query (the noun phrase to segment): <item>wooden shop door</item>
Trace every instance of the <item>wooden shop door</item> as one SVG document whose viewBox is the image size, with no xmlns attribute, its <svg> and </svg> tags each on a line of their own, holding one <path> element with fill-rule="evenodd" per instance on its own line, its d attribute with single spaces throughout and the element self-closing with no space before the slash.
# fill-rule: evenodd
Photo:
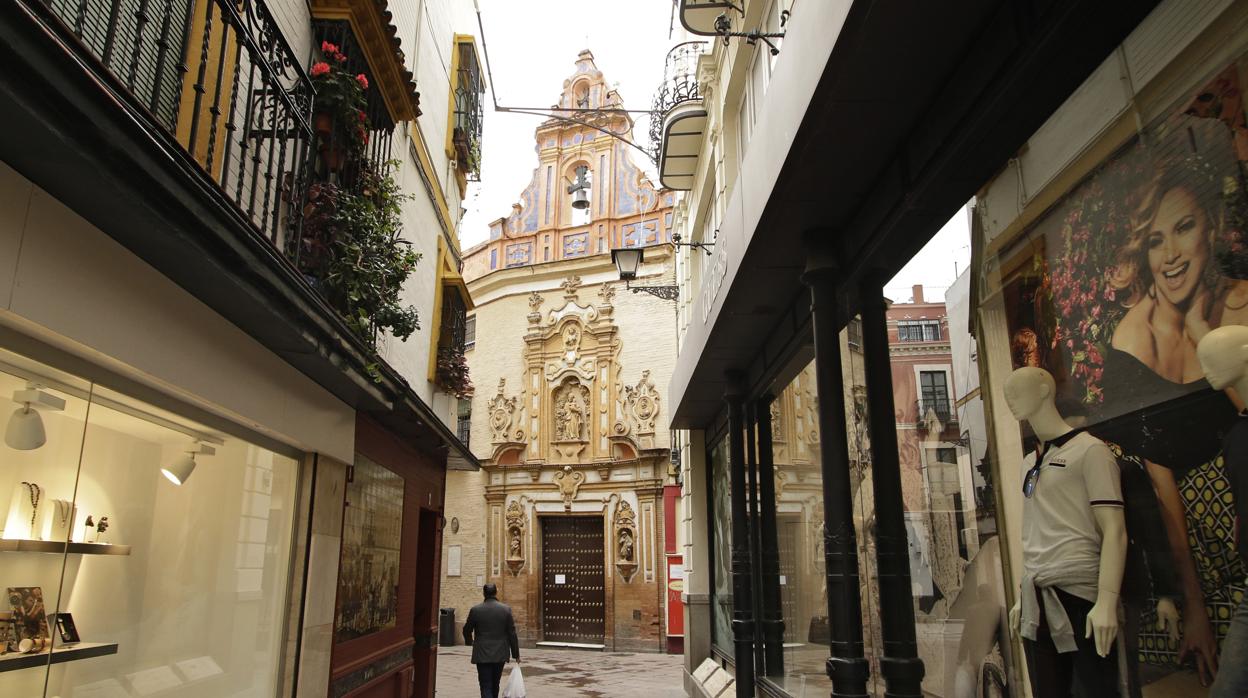
<svg viewBox="0 0 1248 698">
<path fill-rule="evenodd" d="M 544 641 L 589 644 L 602 644 L 604 640 L 605 620 L 603 518 L 599 516 L 575 516 L 571 517 L 543 517 L 542 522 L 542 600 Z"/>
</svg>

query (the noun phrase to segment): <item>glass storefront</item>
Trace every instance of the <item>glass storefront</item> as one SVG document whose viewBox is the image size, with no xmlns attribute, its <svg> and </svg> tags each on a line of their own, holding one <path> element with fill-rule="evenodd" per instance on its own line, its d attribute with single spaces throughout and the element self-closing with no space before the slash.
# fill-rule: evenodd
<svg viewBox="0 0 1248 698">
<path fill-rule="evenodd" d="M 1083 428 L 1110 446 L 1121 472 L 1129 545 L 1123 596 L 1129 679 L 1145 689 L 1165 685 L 1205 693 L 1198 683 L 1221 650 L 1232 617 L 1245 592 L 1246 569 L 1235 551 L 1235 510 L 1221 443 L 1244 403 L 1241 396 L 1213 390 L 1202 374 L 1195 347 L 1215 327 L 1248 324 L 1248 198 L 1245 193 L 1248 141 L 1242 84 L 1248 60 L 1241 58 L 1190 74 L 1180 100 L 1171 103 L 1121 144 L 1100 144 L 1112 152 L 1065 194 L 987 261 L 980 302 L 987 316 L 1001 320 L 984 326 L 983 344 L 995 362 L 992 380 L 999 386 L 1014 368 L 1035 367 L 1048 371 L 1057 383 L 1057 409 L 1072 426 Z M 1036 439 L 1028 426 L 998 419 L 997 433 L 1030 451 Z M 1158 625 L 1168 602 L 1182 615 L 1177 635 Z"/>
<path fill-rule="evenodd" d="M 105 698 L 164 695 L 186 697 L 275 695 L 278 685 L 292 547 L 297 471 L 297 461 L 22 356 L 0 350 L 0 395 L 15 400 L 5 411 L 5 445 L 0 447 L 0 493 L 8 494 L 0 539 L 0 585 L 8 592 L 0 625 L 0 695 Z"/>
</svg>

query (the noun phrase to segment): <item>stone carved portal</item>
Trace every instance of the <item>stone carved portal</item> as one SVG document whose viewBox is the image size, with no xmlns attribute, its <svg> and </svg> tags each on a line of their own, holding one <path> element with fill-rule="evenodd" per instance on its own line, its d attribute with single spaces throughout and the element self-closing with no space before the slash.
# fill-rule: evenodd
<svg viewBox="0 0 1248 698">
<path fill-rule="evenodd" d="M 551 398 L 554 412 L 552 445 L 563 460 L 571 460 L 579 457 L 589 440 L 591 428 L 591 417 L 590 408 L 592 401 L 590 390 L 575 377 L 568 377 L 555 390 Z"/>
<path fill-rule="evenodd" d="M 616 567 L 626 583 L 630 582 L 637 569 L 636 538 L 636 519 L 635 512 L 629 503 L 625 500 L 621 499 L 616 506 L 614 527 L 615 531 Z"/>
<path fill-rule="evenodd" d="M 513 576 L 518 576 L 525 563 L 523 549 L 523 533 L 525 526 L 525 511 L 518 501 L 512 501 L 508 506 L 506 513 L 507 539 L 507 546 L 506 563 Z"/>
</svg>

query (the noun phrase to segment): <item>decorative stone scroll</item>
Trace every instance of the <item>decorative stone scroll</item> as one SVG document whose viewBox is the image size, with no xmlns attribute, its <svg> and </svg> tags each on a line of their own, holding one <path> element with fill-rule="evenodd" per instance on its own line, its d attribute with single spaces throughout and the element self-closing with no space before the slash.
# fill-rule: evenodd
<svg viewBox="0 0 1248 698">
<path fill-rule="evenodd" d="M 522 426 L 512 426 L 516 424 L 516 415 L 519 402 L 518 397 L 505 397 L 505 378 L 500 378 L 498 387 L 497 394 L 487 402 L 487 407 L 493 444 L 523 442 L 525 434 Z"/>
<path fill-rule="evenodd" d="M 574 471 L 571 466 L 565 466 L 562 471 L 555 474 L 554 480 L 564 501 L 565 510 L 570 512 L 572 502 L 575 498 L 580 486 L 585 481 L 585 474 L 578 471 Z"/>
<path fill-rule="evenodd" d="M 506 513 L 507 548 L 506 559 L 507 566 L 514 576 L 518 576 L 524 565 L 523 533 L 525 526 L 525 514 L 524 509 L 519 502 L 513 500 L 508 506 Z"/>
<path fill-rule="evenodd" d="M 630 582 L 637 569 L 636 532 L 636 520 L 635 513 L 630 504 L 625 500 L 621 499 L 617 504 L 614 518 L 616 567 L 626 583 Z"/>
<path fill-rule="evenodd" d="M 653 448 L 656 421 L 659 414 L 661 397 L 650 377 L 650 372 L 645 370 L 636 386 L 624 386 L 621 391 L 621 410 L 619 419 L 616 423 L 614 429 L 616 436 L 632 436 L 642 448 Z"/>
</svg>

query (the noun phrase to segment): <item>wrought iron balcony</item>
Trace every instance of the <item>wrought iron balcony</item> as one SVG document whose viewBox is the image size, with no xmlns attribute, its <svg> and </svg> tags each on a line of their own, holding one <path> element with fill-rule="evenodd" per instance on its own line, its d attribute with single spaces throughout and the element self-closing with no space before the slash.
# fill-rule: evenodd
<svg viewBox="0 0 1248 698">
<path fill-rule="evenodd" d="M 700 94 L 697 76 L 698 61 L 706 44 L 703 40 L 679 44 L 670 50 L 666 60 L 664 78 L 653 100 L 650 123 L 650 136 L 661 185 L 676 190 L 688 190 L 692 188 L 696 174 L 697 158 L 707 117 Z"/>
<path fill-rule="evenodd" d="M 946 398 L 929 398 L 916 400 L 916 406 L 917 422 L 921 424 L 925 422 L 929 412 L 935 412 L 937 419 L 944 425 L 949 425 L 952 421 L 956 421 L 956 415 L 952 413 L 950 401 Z"/>
<path fill-rule="evenodd" d="M 453 139 L 458 165 L 464 173 L 468 181 L 480 181 L 481 145 L 483 121 L 483 97 L 485 84 L 473 45 L 468 42 L 459 42 L 457 46 L 459 59 L 454 97 L 455 101 L 455 120 Z"/>
<path fill-rule="evenodd" d="M 105 77 L 124 89 L 155 124 L 181 147 L 184 157 L 197 165 L 258 233 L 280 248 L 287 230 L 298 226 L 301 179 L 312 131 L 309 122 L 313 91 L 311 82 L 264 3 L 258 0 L 112 0 L 88 2 L 69 0 L 27 0 L 28 4 L 45 6 L 103 69 Z"/>
</svg>

